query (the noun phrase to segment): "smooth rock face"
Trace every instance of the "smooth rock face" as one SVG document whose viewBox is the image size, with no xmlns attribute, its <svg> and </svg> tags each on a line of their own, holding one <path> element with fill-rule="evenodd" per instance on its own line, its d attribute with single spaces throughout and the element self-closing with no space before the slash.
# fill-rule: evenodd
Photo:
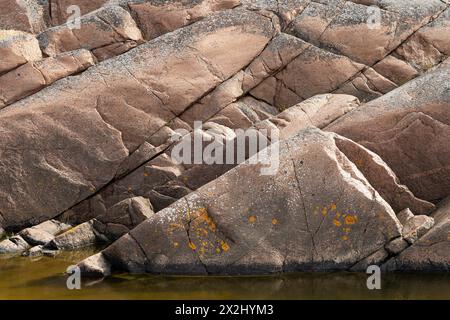
<svg viewBox="0 0 450 320">
<path fill-rule="evenodd" d="M 135 22 L 127 11 L 118 6 L 112 6 L 103 8 L 81 17 L 79 21 L 79 26 L 74 26 L 74 22 L 70 21 L 65 24 L 51 28 L 46 30 L 38 36 L 39 41 L 43 52 L 50 56 L 53 56 L 59 53 L 83 48 L 86 49 L 95 49 L 116 43 L 122 43 L 129 40 L 136 41 L 142 41 L 142 35 L 140 29 L 136 26 Z"/>
<path fill-rule="evenodd" d="M 0 210 L 5 221 L 3 227 L 19 227 L 37 223 L 56 216 L 89 196 L 112 180 L 121 163 L 149 137 L 156 133 L 194 102 L 220 83 L 250 63 L 263 49 L 273 36 L 274 30 L 270 20 L 258 14 L 241 10 L 220 13 L 200 22 L 143 45 L 128 53 L 91 68 L 80 76 L 64 79 L 32 96 L 6 108 L 0 118 L 1 136 L 5 149 L 1 150 L 0 165 Z M 193 85 L 191 80 L 194 74 L 197 82 Z M 17 149 L 17 141 L 21 141 L 21 148 Z M 27 201 L 23 201 L 23 194 L 27 194 Z M 27 176 L 19 175 L 26 170 Z M 238 51 L 231 49 L 241 47 Z M 27 144 L 34 146 L 28 149 Z"/>
<path fill-rule="evenodd" d="M 0 56 L 2 57 L 0 61 L 0 75 L 30 61 L 36 61 L 42 59 L 42 54 L 37 39 L 30 34 L 24 32 L 11 30 L 0 30 Z"/>
<path fill-rule="evenodd" d="M 450 194 L 450 145 L 445 142 L 450 132 L 449 122 L 450 116 L 450 84 L 448 80 L 450 76 L 450 68 L 442 67 L 415 80 L 347 114 L 326 128 L 326 130 L 335 132 L 363 145 L 380 156 L 396 174 L 402 183 L 406 185 L 412 191 L 414 195 L 425 200 L 438 200 Z"/>
<path fill-rule="evenodd" d="M 345 270 L 400 235 L 400 225 L 392 209 L 371 186 L 354 164 L 348 160 L 336 145 L 332 134 L 327 134 L 315 129 L 309 129 L 284 142 L 280 145 L 280 171 L 274 176 L 259 176 L 262 165 L 243 164 L 148 219 L 102 252 L 106 259 L 112 263 L 113 268 L 136 272 L 189 274 L 244 274 L 315 270 Z"/>
</svg>

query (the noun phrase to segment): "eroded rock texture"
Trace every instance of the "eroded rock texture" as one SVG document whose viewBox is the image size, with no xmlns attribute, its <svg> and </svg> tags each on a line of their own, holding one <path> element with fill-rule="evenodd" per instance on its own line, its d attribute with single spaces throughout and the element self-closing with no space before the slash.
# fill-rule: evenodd
<svg viewBox="0 0 450 320">
<path fill-rule="evenodd" d="M 450 195 L 448 132 L 450 96 L 450 4 L 440 0 L 318 0 L 199 0 L 191 1 L 123 0 L 113 1 L 51 0 L 0 0 L 0 234 L 20 233 L 0 242 L 0 252 L 34 256 L 55 250 L 75 249 L 98 242 L 114 242 L 109 248 L 81 263 L 84 273 L 105 276 L 118 269 L 133 272 L 208 274 L 267 273 L 312 270 L 362 270 L 369 264 L 385 264 L 385 270 L 447 270 L 450 264 L 446 249 L 443 199 Z M 177 163 L 172 154 L 188 137 L 203 139 L 201 151 L 223 152 L 224 159 L 237 150 L 236 142 L 258 136 L 261 142 L 256 148 L 244 148 L 243 156 L 228 164 L 212 163 L 212 157 L 201 163 Z M 274 154 L 267 151 L 279 148 L 281 165 L 271 176 L 260 176 L 258 165 L 243 162 L 261 156 L 273 160 Z"/>
</svg>

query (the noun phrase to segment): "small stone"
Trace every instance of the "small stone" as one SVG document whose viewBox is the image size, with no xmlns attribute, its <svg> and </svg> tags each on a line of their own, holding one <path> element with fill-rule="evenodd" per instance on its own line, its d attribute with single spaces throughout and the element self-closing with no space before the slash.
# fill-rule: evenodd
<svg viewBox="0 0 450 320">
<path fill-rule="evenodd" d="M 13 254 L 20 253 L 28 249 L 30 246 L 19 234 L 8 239 L 4 240 L 0 243 L 0 254 Z"/>
<path fill-rule="evenodd" d="M 28 256 L 32 257 L 36 257 L 44 255 L 43 254 L 43 246 L 41 245 L 37 245 L 39 246 L 32 247 L 28 252 Z"/>
<path fill-rule="evenodd" d="M 404 224 L 402 234 L 406 241 L 411 244 L 415 242 L 421 237 L 429 230 L 433 227 L 434 223 L 434 218 L 423 215 L 418 215 L 420 216 L 415 216 L 411 218 Z"/>
<path fill-rule="evenodd" d="M 97 238 L 93 225 L 93 221 L 89 221 L 70 229 L 63 233 L 59 235 L 44 247 L 48 249 L 71 250 L 72 249 L 89 246 L 95 243 Z"/>
<path fill-rule="evenodd" d="M 393 255 L 397 255 L 408 247 L 408 242 L 404 240 L 404 239 L 400 237 L 395 239 L 386 245 L 385 248 L 389 253 Z"/>
<path fill-rule="evenodd" d="M 99 277 L 108 276 L 111 274 L 111 266 L 109 262 L 105 259 L 104 255 L 100 251 L 100 253 L 94 255 L 84 260 L 78 264 L 80 268 L 84 275 L 95 277 Z"/>
</svg>

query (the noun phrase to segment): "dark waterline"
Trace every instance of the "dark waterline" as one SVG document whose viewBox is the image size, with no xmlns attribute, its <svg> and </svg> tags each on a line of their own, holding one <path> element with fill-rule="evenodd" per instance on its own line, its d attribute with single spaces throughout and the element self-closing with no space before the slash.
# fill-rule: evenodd
<svg viewBox="0 0 450 320">
<path fill-rule="evenodd" d="M 450 274 L 391 274 L 382 276 L 382 290 L 369 291 L 366 286 L 367 274 L 341 273 L 308 273 L 277 276 L 231 277 L 175 277 L 118 275 L 99 282 L 83 282 L 82 290 L 67 290 L 64 272 L 67 267 L 92 254 L 95 249 L 89 249 L 81 251 L 62 253 L 55 258 L 45 257 L 33 260 L 26 257 L 20 257 L 9 259 L 0 259 L 0 299 L 450 299 Z"/>
</svg>

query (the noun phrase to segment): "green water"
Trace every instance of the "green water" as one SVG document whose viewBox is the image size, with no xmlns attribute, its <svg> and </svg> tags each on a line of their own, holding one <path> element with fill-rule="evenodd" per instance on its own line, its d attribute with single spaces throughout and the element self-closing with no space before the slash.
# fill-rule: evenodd
<svg viewBox="0 0 450 320">
<path fill-rule="evenodd" d="M 67 267 L 94 253 L 94 249 L 63 253 L 53 258 L 45 257 L 33 260 L 26 257 L 20 257 L 0 260 L 0 299 L 450 299 L 450 274 L 400 274 L 382 275 L 382 290 L 369 291 L 366 286 L 367 275 L 363 274 L 340 273 L 298 274 L 279 276 L 243 277 L 176 277 L 119 275 L 100 281 L 94 282 L 84 281 L 81 290 L 67 290 L 64 272 Z"/>
</svg>

